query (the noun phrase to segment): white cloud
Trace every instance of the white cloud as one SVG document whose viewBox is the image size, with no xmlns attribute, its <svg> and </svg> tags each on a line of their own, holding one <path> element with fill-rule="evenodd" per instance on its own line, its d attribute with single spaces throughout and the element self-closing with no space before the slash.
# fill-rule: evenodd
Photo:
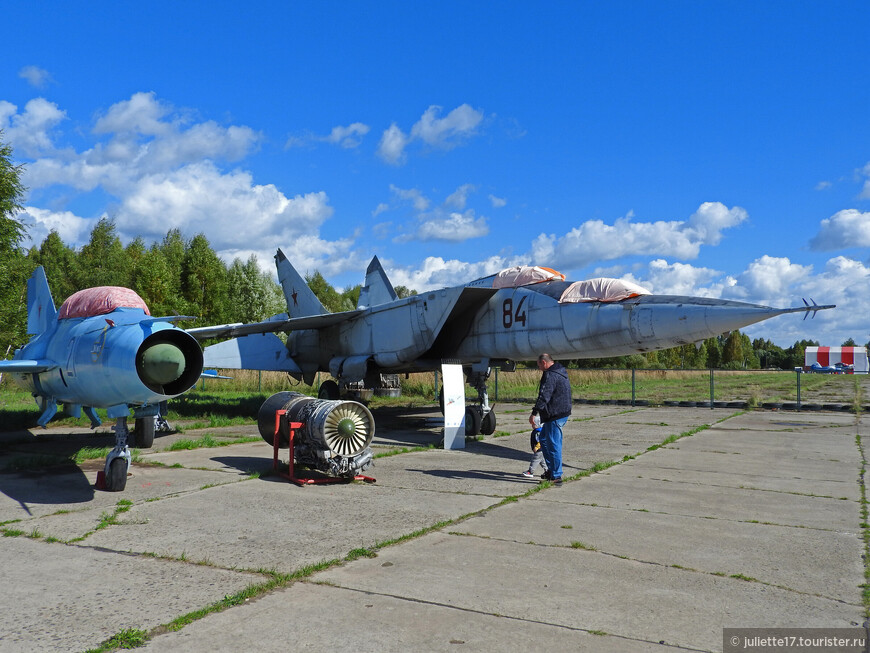
<svg viewBox="0 0 870 653">
<path fill-rule="evenodd" d="M 430 206 L 430 200 L 423 195 L 418 189 L 403 189 L 391 184 L 390 189 L 395 196 L 402 200 L 408 201 L 412 202 L 414 209 L 419 212 L 424 211 Z"/>
<path fill-rule="evenodd" d="M 322 139 L 327 142 L 340 145 L 342 148 L 349 149 L 358 147 L 362 143 L 362 138 L 370 131 L 370 127 L 360 122 L 356 122 L 346 127 L 342 126 L 337 126 L 332 129 L 330 135 Z"/>
<path fill-rule="evenodd" d="M 477 217 L 473 208 L 462 211 L 450 210 L 454 208 L 465 208 L 469 194 L 475 187 L 470 184 L 465 184 L 449 195 L 441 205 L 429 210 L 431 201 L 417 189 L 402 189 L 391 184 L 390 189 L 394 196 L 403 201 L 411 203 L 416 214 L 414 223 L 404 231 L 394 231 L 394 242 L 426 241 L 461 242 L 469 239 L 489 235 L 488 220 L 484 216 Z M 377 233 L 382 234 L 385 230 L 379 229 Z"/>
<path fill-rule="evenodd" d="M 377 151 L 378 155 L 386 162 L 394 165 L 398 165 L 404 162 L 405 158 L 404 150 L 410 140 L 394 122 L 383 134 Z"/>
<path fill-rule="evenodd" d="M 483 237 L 489 233 L 489 228 L 485 217 L 476 218 L 473 210 L 469 209 L 465 213 L 452 212 L 445 216 L 439 211 L 430 216 L 424 218 L 416 232 L 414 238 L 421 241 L 437 240 L 449 242 L 460 242 L 472 238 Z"/>
<path fill-rule="evenodd" d="M 822 220 L 819 232 L 810 241 L 810 248 L 816 251 L 827 251 L 857 247 L 870 247 L 870 212 L 861 212 L 855 209 L 840 210 L 830 218 Z"/>
<path fill-rule="evenodd" d="M 383 133 L 378 150 L 378 155 L 386 162 L 395 165 L 403 164 L 406 159 L 405 148 L 413 142 L 419 140 L 434 148 L 449 150 L 461 144 L 474 135 L 484 116 L 483 112 L 474 109 L 467 104 L 462 104 L 443 118 L 438 118 L 443 107 L 432 105 L 424 112 L 419 121 L 412 126 L 410 135 L 406 135 L 395 122 Z"/>
<path fill-rule="evenodd" d="M 464 184 L 446 198 L 445 203 L 446 206 L 451 206 L 461 210 L 461 209 L 465 209 L 469 193 L 474 192 L 477 188 L 471 184 Z"/>
<path fill-rule="evenodd" d="M 104 115 L 97 118 L 93 130 L 94 134 L 138 135 L 155 136 L 166 135 L 172 130 L 173 126 L 162 119 L 173 111 L 171 106 L 157 100 L 154 93 L 137 92 L 133 94 L 129 100 L 122 101 L 112 105 Z"/>
<path fill-rule="evenodd" d="M 649 276 L 640 283 L 652 292 L 658 294 L 701 296 L 712 296 L 706 286 L 721 276 L 721 272 L 709 268 L 699 267 L 677 262 L 671 264 L 661 258 L 649 262 L 648 271 Z"/>
<path fill-rule="evenodd" d="M 294 266 L 303 276 L 308 273 L 318 271 L 327 278 L 346 273 L 364 270 L 368 262 L 360 257 L 353 249 L 355 242 L 353 238 L 347 238 L 334 241 L 326 241 L 315 235 L 307 234 L 287 240 L 250 243 L 250 247 L 239 246 L 216 249 L 217 256 L 229 264 L 236 258 L 246 261 L 252 254 L 256 254 L 260 270 L 272 276 L 277 283 L 277 278 L 274 258 L 277 248 L 281 247 Z"/>
<path fill-rule="evenodd" d="M 870 162 L 868 162 L 861 171 L 862 175 L 868 178 L 864 183 L 862 190 L 859 196 L 859 199 L 870 199 Z"/>
<path fill-rule="evenodd" d="M 600 260 L 611 260 L 627 256 L 670 256 L 682 259 L 693 259 L 698 256 L 701 245 L 717 245 L 721 240 L 723 230 L 739 224 L 748 217 L 744 209 L 737 207 L 730 209 L 717 202 L 706 202 L 685 221 L 658 221 L 650 223 L 632 222 L 633 213 L 616 220 L 612 226 L 600 220 L 589 220 L 560 237 L 541 233 L 533 242 L 531 255 L 534 263 L 567 268 L 581 268 Z"/>
<path fill-rule="evenodd" d="M 29 65 L 23 67 L 19 72 L 19 77 L 25 79 L 29 84 L 35 88 L 42 89 L 44 88 L 54 81 L 50 73 L 46 70 L 34 65 Z"/>
<path fill-rule="evenodd" d="M 482 261 L 473 263 L 456 260 L 445 260 L 440 257 L 427 257 L 420 266 L 394 267 L 388 262 L 382 261 L 390 279 L 394 286 L 402 285 L 420 292 L 461 284 L 475 279 L 493 274 L 505 268 L 520 263 L 500 256 L 494 256 Z"/>
<path fill-rule="evenodd" d="M 97 143 L 90 149 L 80 153 L 69 150 L 54 150 L 49 133 L 66 115 L 54 105 L 44 100 L 34 100 L 28 103 L 23 113 L 10 116 L 10 141 L 17 148 L 22 147 L 25 153 L 39 158 L 26 166 L 22 180 L 31 190 L 61 184 L 82 191 L 90 191 L 100 187 L 116 197 L 122 197 L 135 188 L 138 182 L 149 175 L 165 173 L 190 163 L 212 160 L 236 161 L 247 155 L 260 139 L 260 135 L 244 125 L 223 127 L 212 121 L 197 123 L 188 126 L 189 121 L 172 113 L 171 107 L 158 101 L 152 93 L 136 93 L 130 99 L 115 104 L 95 122 L 93 134 L 109 136 L 107 141 Z M 8 107 L 0 107 L 0 119 L 8 112 Z"/>
<path fill-rule="evenodd" d="M 28 206 L 15 217 L 25 225 L 27 232 L 27 236 L 22 244 L 24 247 L 39 246 L 52 230 L 56 231 L 64 243 L 72 247 L 84 245 L 88 242 L 91 230 L 97 224 L 97 219 L 88 219 L 80 217 L 69 211 L 61 211 L 57 212 L 32 206 Z"/>
<path fill-rule="evenodd" d="M 745 210 L 740 207 L 729 209 L 724 205 L 718 202 L 704 202 L 690 218 L 682 230 L 690 240 L 696 239 L 699 243 L 707 245 L 718 245 L 721 240 L 723 230 L 738 225 L 747 219 L 748 215 Z"/>
<path fill-rule="evenodd" d="M 17 113 L 17 106 L 7 102 L 0 103 L 0 126 L 4 131 L 4 139 L 15 148 L 17 156 L 35 157 L 54 151 L 54 146 L 52 136 L 53 129 L 66 118 L 66 114 L 54 104 L 42 98 L 36 98 L 27 102 L 22 113 Z"/>
<path fill-rule="evenodd" d="M 110 213 L 123 243 L 137 236 L 159 241 L 169 229 L 179 228 L 187 238 L 203 232 L 216 252 L 227 262 L 256 253 L 264 269 L 273 269 L 272 260 L 275 246 L 290 247 L 303 263 L 331 275 L 366 266 L 350 249 L 360 234 L 354 232 L 337 241 L 322 241 L 318 231 L 333 212 L 326 192 L 311 192 L 288 196 L 272 184 L 256 184 L 250 172 L 238 169 L 226 173 L 218 162 L 238 160 L 248 155 L 261 139 L 259 134 L 247 127 L 191 120 L 192 112 L 180 111 L 157 99 L 153 93 L 137 93 L 102 112 L 93 124 L 94 145 L 82 152 L 54 146 L 54 130 L 67 116 L 55 105 L 43 99 L 31 100 L 20 113 L 15 105 L 0 100 L 0 125 L 18 151 L 35 159 L 26 163 L 23 182 L 31 189 L 65 187 L 63 200 L 77 197 L 76 193 L 103 192 L 115 202 Z M 31 206 L 19 215 L 28 228 L 31 243 L 37 245 L 55 228 L 65 243 L 76 246 L 86 243 L 97 217 Z M 339 146 L 365 133 L 365 127 L 357 123 L 331 132 Z"/>
<path fill-rule="evenodd" d="M 489 198 L 494 209 L 495 208 L 500 208 L 504 207 L 507 203 L 506 199 L 498 197 L 490 193 Z"/>
<path fill-rule="evenodd" d="M 116 224 L 122 233 L 160 239 L 169 229 L 178 228 L 187 233 L 205 232 L 216 251 L 231 248 L 248 248 L 259 243 L 292 242 L 317 230 L 332 213 L 325 192 L 304 194 L 289 199 L 273 185 L 255 185 L 249 173 L 241 171 L 223 174 L 210 162 L 189 165 L 172 173 L 150 175 L 141 179 L 124 198 L 116 216 Z"/>
<path fill-rule="evenodd" d="M 807 281 L 812 273 L 812 266 L 803 266 L 793 263 L 788 258 L 765 255 L 753 261 L 743 273 L 737 276 L 737 284 L 722 296 L 730 297 L 749 298 L 753 301 L 767 304 L 772 302 L 781 301 L 789 296 L 790 289 Z"/>
<path fill-rule="evenodd" d="M 419 121 L 411 128 L 411 138 L 419 138 L 429 145 L 440 148 L 449 149 L 456 146 L 462 141 L 475 133 L 476 129 L 483 119 L 483 113 L 474 109 L 467 104 L 463 104 L 450 112 L 445 118 L 436 117 L 442 112 L 442 107 L 433 105 L 426 110 Z"/>
<path fill-rule="evenodd" d="M 782 346 L 787 346 L 799 340 L 809 338 L 817 340 L 823 345 L 837 346 L 850 337 L 861 343 L 867 342 L 870 329 L 867 316 L 867 298 L 870 294 L 870 267 L 850 258 L 839 256 L 828 260 L 821 274 L 807 274 L 794 280 L 781 289 L 781 293 L 767 302 L 761 297 L 749 299 L 774 306 L 803 306 L 802 299 L 815 301 L 819 304 L 836 304 L 836 309 L 821 311 L 805 320 L 797 316 L 784 316 L 748 329 L 752 333 L 757 333 L 769 337 Z M 772 337 L 765 333 L 773 333 Z"/>
<path fill-rule="evenodd" d="M 345 149 L 353 149 L 360 146 L 365 135 L 370 131 L 370 127 L 359 121 L 346 126 L 334 126 L 328 135 L 324 136 L 317 135 L 309 130 L 305 130 L 296 135 L 291 135 L 285 143 L 285 149 L 296 147 L 308 147 L 321 142 L 339 146 Z"/>
</svg>

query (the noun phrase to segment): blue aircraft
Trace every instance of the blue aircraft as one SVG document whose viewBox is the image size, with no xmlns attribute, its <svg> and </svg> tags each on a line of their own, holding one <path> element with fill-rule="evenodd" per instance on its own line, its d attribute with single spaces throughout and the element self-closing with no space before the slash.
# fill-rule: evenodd
<svg viewBox="0 0 870 653">
<path fill-rule="evenodd" d="M 8 372 L 15 382 L 32 393 L 42 411 L 37 423 L 45 428 L 62 403 L 67 414 L 79 417 L 83 409 L 94 428 L 102 422 L 94 409 L 105 409 L 109 418 L 115 420 L 116 445 L 107 456 L 104 470 L 105 490 L 122 491 L 125 487 L 131 459 L 128 443 L 127 419 L 131 410 L 136 421 L 135 445 L 148 448 L 153 444 L 155 424 L 160 402 L 179 395 L 194 386 L 203 369 L 203 354 L 197 340 L 172 322 L 191 318 L 183 316 L 151 317 L 146 304 L 133 290 L 117 287 L 90 288 L 72 294 L 57 311 L 42 266 L 33 272 L 27 284 L 28 335 L 33 336 L 27 344 L 16 351 L 12 360 L 0 361 L 0 373 Z"/>
</svg>

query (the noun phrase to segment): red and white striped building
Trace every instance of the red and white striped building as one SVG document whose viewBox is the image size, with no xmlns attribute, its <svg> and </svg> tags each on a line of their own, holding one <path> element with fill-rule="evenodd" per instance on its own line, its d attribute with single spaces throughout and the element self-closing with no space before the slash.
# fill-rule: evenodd
<svg viewBox="0 0 870 653">
<path fill-rule="evenodd" d="M 862 347 L 806 347 L 805 354 L 804 370 L 809 369 L 812 364 L 816 362 L 823 367 L 833 366 L 837 363 L 842 363 L 846 365 L 854 365 L 854 373 L 870 373 L 870 364 L 868 364 L 868 354 L 866 348 Z"/>
</svg>

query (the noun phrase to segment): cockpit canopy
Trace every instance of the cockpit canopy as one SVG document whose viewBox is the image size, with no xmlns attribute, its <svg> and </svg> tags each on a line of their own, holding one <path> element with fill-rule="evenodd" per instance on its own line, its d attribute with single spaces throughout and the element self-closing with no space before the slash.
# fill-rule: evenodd
<svg viewBox="0 0 870 653">
<path fill-rule="evenodd" d="M 142 309 L 146 315 L 150 315 L 150 311 L 142 298 L 135 291 L 123 287 L 101 286 L 81 290 L 68 297 L 62 304 L 58 315 L 58 319 L 91 317 L 110 313 L 120 308 Z"/>
</svg>

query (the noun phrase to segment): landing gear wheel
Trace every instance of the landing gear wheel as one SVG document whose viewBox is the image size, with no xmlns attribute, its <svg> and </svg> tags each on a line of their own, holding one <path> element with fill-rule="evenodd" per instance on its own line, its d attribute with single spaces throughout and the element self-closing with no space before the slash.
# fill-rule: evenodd
<svg viewBox="0 0 870 653">
<path fill-rule="evenodd" d="M 127 478 L 127 462 L 125 458 L 121 457 L 114 459 L 111 463 L 105 481 L 106 490 L 110 492 L 119 492 L 125 489 Z"/>
<path fill-rule="evenodd" d="M 465 436 L 475 436 L 480 433 L 481 423 L 482 418 L 478 408 L 474 407 L 467 407 L 465 413 Z"/>
<path fill-rule="evenodd" d="M 135 446 L 139 448 L 149 448 L 153 446 L 155 434 L 155 419 L 152 415 L 148 417 L 138 418 L 135 421 Z"/>
<path fill-rule="evenodd" d="M 330 400 L 338 400 L 340 397 L 339 387 L 336 381 L 332 380 L 328 380 L 321 383 L 318 393 L 318 398 Z"/>
<path fill-rule="evenodd" d="M 493 434 L 496 428 L 496 416 L 494 410 L 490 410 L 482 419 L 480 429 L 480 433 L 484 435 L 489 435 Z"/>
</svg>

